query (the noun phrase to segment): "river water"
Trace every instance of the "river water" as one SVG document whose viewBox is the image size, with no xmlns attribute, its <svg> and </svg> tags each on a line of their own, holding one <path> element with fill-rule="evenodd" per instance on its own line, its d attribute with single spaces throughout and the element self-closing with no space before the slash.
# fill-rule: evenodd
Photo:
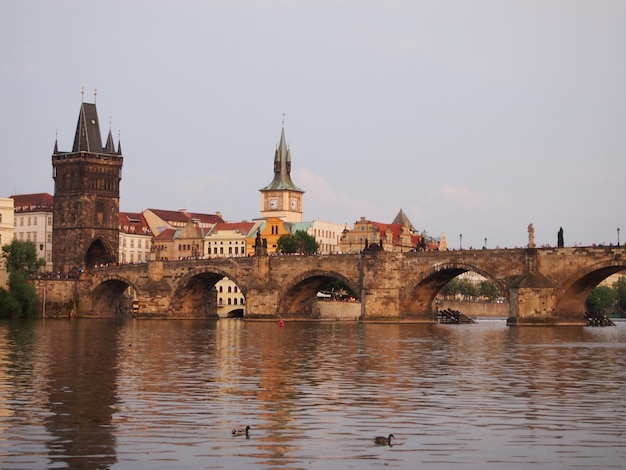
<svg viewBox="0 0 626 470">
<path fill-rule="evenodd" d="M 626 460 L 626 322 L 605 328 L 544 327 L 510 328 L 497 319 L 470 325 L 363 324 L 352 322 L 289 322 L 282 328 L 276 322 L 212 321 L 117 321 L 74 319 L 0 323 L 0 468 L 5 469 L 293 469 L 431 468 L 498 469 L 624 468 Z M 374 445 L 373 436 L 393 434 L 392 445 Z M 233 427 L 250 425 L 249 436 L 232 436 Z"/>
</svg>

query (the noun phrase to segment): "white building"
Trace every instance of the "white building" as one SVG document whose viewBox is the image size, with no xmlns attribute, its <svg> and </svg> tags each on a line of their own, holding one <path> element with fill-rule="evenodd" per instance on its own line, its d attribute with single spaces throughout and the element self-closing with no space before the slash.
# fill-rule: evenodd
<svg viewBox="0 0 626 470">
<path fill-rule="evenodd" d="M 0 198 L 0 248 L 5 245 L 9 244 L 12 240 L 14 236 L 14 200 L 10 198 Z M 7 287 L 8 276 L 6 272 L 4 259 L 0 254 L 0 287 L 5 288 Z"/>
<path fill-rule="evenodd" d="M 36 247 L 38 257 L 44 259 L 46 263 L 43 270 L 51 273 L 53 264 L 52 249 L 53 209 L 53 196 L 47 193 L 37 193 L 35 194 L 15 195 L 11 197 L 14 203 L 14 232 L 16 240 L 25 241 L 30 241 L 34 243 Z"/>
<path fill-rule="evenodd" d="M 143 215 L 139 213 L 119 212 L 119 228 L 120 232 L 119 239 L 119 263 L 123 264 L 130 263 L 142 263 L 148 261 L 152 243 L 153 235 Z"/>
<path fill-rule="evenodd" d="M 254 236 L 262 221 L 252 222 L 218 223 L 204 236 L 204 256 L 209 258 L 240 257 L 251 256 L 255 254 L 246 252 L 246 239 Z M 245 312 L 245 298 L 236 284 L 226 276 L 216 283 L 215 287 L 217 291 L 217 313 L 221 317 L 243 316 Z"/>
<path fill-rule="evenodd" d="M 311 222 L 302 222 L 290 224 L 289 230 L 293 233 L 299 230 L 304 231 L 309 235 L 314 237 L 319 246 L 319 254 L 337 254 L 342 252 L 339 245 L 343 231 L 349 229 L 347 225 L 324 221 L 316 220 Z"/>
</svg>

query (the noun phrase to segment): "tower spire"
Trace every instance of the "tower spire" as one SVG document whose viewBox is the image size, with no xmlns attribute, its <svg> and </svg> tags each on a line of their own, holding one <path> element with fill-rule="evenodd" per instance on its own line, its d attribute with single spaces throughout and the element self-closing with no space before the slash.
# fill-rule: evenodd
<svg viewBox="0 0 626 470">
<path fill-rule="evenodd" d="M 291 179 L 290 173 L 291 171 L 291 157 L 290 150 L 286 142 L 284 124 L 284 118 L 285 114 L 283 114 L 283 126 L 281 129 L 281 134 L 280 141 L 275 151 L 274 166 L 274 180 L 260 191 L 279 190 L 289 190 L 303 193 L 304 191 L 295 185 Z"/>
</svg>

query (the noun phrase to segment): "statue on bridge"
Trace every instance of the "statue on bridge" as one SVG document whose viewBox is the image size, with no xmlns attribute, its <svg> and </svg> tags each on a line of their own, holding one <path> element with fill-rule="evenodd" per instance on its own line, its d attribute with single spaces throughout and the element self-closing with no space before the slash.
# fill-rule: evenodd
<svg viewBox="0 0 626 470">
<path fill-rule="evenodd" d="M 528 225 L 528 248 L 534 248 L 536 247 L 534 235 L 534 227 L 532 223 Z"/>
<path fill-rule="evenodd" d="M 564 246 L 563 228 L 561 226 L 560 228 L 557 235 L 557 245 L 559 248 L 563 248 Z"/>
<path fill-rule="evenodd" d="M 257 232 L 255 243 L 255 251 L 254 255 L 257 256 L 265 256 L 267 253 L 267 239 L 261 239 L 261 238 L 260 228 Z"/>
</svg>

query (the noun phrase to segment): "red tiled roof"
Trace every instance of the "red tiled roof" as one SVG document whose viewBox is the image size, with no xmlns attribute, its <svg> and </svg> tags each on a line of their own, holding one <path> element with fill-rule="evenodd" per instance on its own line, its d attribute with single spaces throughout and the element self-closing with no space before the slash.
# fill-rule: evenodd
<svg viewBox="0 0 626 470">
<path fill-rule="evenodd" d="M 14 200 L 15 212 L 52 212 L 53 208 L 53 196 L 47 193 L 33 193 L 35 194 L 13 195 L 9 197 Z"/>
<path fill-rule="evenodd" d="M 156 236 L 155 236 L 154 240 L 156 241 L 169 240 L 173 240 L 175 235 L 177 231 L 176 229 L 165 229 L 165 230 Z"/>
<path fill-rule="evenodd" d="M 130 234 L 148 235 L 149 237 L 152 233 L 142 213 L 120 212 L 119 215 L 119 227 L 120 231 Z"/>
<path fill-rule="evenodd" d="M 242 233 L 247 233 L 254 227 L 254 222 L 220 222 L 215 225 L 213 232 L 224 230 L 238 230 Z"/>
<path fill-rule="evenodd" d="M 216 214 L 204 214 L 188 212 L 154 209 L 148 209 L 163 220 L 169 222 L 178 222 L 185 223 L 192 219 L 196 219 L 203 223 L 214 224 L 224 222 L 220 216 Z"/>
</svg>

